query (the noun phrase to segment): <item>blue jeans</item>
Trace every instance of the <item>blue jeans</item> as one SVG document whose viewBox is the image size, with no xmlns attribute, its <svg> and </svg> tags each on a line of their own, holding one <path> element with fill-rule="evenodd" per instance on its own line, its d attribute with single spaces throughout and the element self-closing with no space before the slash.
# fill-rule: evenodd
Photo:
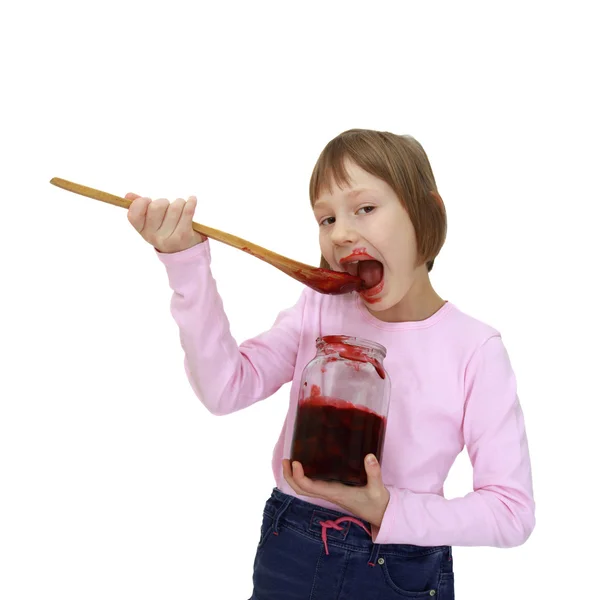
<svg viewBox="0 0 600 600">
<path fill-rule="evenodd" d="M 454 578 L 451 546 L 425 547 L 400 544 L 373 545 L 371 537 L 362 527 L 351 521 L 339 522 L 334 527 L 330 525 L 345 514 L 328 510 L 285 494 L 275 488 L 265 507 L 260 538 L 254 565 L 252 600 L 413 600 L 417 599 L 454 600 Z M 324 522 L 329 523 L 329 528 L 322 527 Z M 369 523 L 361 522 L 370 530 Z"/>
</svg>

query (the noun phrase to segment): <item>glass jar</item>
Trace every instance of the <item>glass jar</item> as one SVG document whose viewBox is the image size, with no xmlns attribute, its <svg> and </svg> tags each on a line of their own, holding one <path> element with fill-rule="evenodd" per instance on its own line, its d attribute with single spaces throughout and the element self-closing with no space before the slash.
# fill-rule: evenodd
<svg viewBox="0 0 600 600">
<path fill-rule="evenodd" d="M 305 368 L 302 375 L 290 460 L 300 462 L 307 477 L 318 480 L 337 481 L 349 485 L 364 486 L 368 482 L 364 464 L 365 456 L 372 452 L 381 464 L 388 412 L 390 392 L 390 380 L 382 365 L 387 350 L 379 344 L 361 338 L 339 335 L 319 337 L 316 343 L 316 355 Z"/>
</svg>

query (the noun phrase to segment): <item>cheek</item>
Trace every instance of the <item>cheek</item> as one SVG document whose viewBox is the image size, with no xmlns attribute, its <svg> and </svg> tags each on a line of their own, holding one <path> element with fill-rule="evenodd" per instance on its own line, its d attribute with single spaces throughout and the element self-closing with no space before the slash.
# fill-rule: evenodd
<svg viewBox="0 0 600 600">
<path fill-rule="evenodd" d="M 392 266 L 393 265 L 401 271 L 409 271 L 413 269 L 417 254 L 416 240 L 412 231 L 404 231 L 388 238 L 385 244 L 385 248 L 380 248 Z"/>
<path fill-rule="evenodd" d="M 321 228 L 319 231 L 319 243 L 321 252 L 328 262 L 331 262 L 333 252 L 331 243 L 327 234 Z"/>
</svg>

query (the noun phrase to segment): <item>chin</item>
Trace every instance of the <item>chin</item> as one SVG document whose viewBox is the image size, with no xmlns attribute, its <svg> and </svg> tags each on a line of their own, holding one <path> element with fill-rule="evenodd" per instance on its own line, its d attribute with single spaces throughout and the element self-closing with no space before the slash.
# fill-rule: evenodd
<svg viewBox="0 0 600 600">
<path fill-rule="evenodd" d="M 361 294 L 361 298 L 366 307 L 372 312 L 381 312 L 386 311 L 401 303 L 407 294 L 408 290 L 391 289 L 384 289 L 378 294 L 371 297 L 365 296 Z"/>
<path fill-rule="evenodd" d="M 364 298 L 363 296 L 362 300 L 364 304 L 368 309 L 370 311 L 374 313 L 377 312 L 382 312 L 387 310 L 397 303 L 391 301 L 386 298 L 382 297 L 374 298 Z"/>
</svg>

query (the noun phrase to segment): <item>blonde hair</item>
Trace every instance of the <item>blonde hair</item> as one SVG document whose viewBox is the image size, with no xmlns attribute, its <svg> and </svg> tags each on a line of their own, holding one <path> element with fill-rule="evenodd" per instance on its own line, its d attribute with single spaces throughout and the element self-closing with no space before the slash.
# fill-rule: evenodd
<svg viewBox="0 0 600 600">
<path fill-rule="evenodd" d="M 349 185 L 349 177 L 343 162 L 348 159 L 370 174 L 386 182 L 394 191 L 410 218 L 416 233 L 417 251 L 422 263 L 426 263 L 429 272 L 445 241 L 447 228 L 447 221 L 445 207 L 439 194 L 429 160 L 421 144 L 411 136 L 364 129 L 351 129 L 338 135 L 325 146 L 314 167 L 309 186 L 310 203 L 312 207 L 325 187 L 332 193 L 332 178 L 338 186 Z M 321 256 L 321 267 L 330 268 L 325 259 Z"/>
</svg>

